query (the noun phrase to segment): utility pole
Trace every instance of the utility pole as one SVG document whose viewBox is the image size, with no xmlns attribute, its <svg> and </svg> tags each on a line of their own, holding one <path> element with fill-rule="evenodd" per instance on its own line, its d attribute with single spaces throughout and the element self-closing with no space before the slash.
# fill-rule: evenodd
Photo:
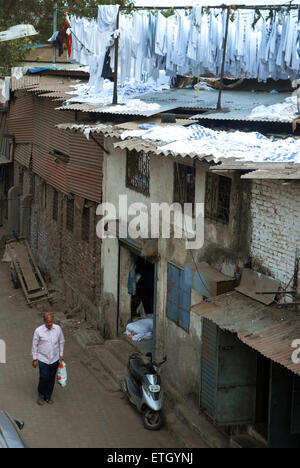
<svg viewBox="0 0 300 468">
<path fill-rule="evenodd" d="M 57 25 L 58 7 L 57 3 L 56 1 L 54 5 L 53 22 L 53 35 L 57 30 Z M 56 64 L 56 48 L 54 45 L 53 50 L 53 64 Z"/>
<path fill-rule="evenodd" d="M 118 63 L 119 55 L 119 38 L 118 34 L 115 38 L 115 50 L 114 71 L 114 80 L 113 101 L 113 105 L 117 105 L 118 103 L 118 71 L 119 61 Z M 119 10 L 117 15 L 116 24 L 116 30 L 120 29 L 119 28 L 120 20 L 120 10 Z"/>
<path fill-rule="evenodd" d="M 225 35 L 223 45 L 223 56 L 221 72 L 221 77 L 219 87 L 219 92 L 217 106 L 217 110 L 221 110 L 221 100 L 222 90 L 224 78 L 224 74 L 226 55 L 227 48 L 228 34 L 229 29 L 230 11 L 230 7 L 228 7 L 227 10 L 226 22 L 225 31 Z"/>
</svg>

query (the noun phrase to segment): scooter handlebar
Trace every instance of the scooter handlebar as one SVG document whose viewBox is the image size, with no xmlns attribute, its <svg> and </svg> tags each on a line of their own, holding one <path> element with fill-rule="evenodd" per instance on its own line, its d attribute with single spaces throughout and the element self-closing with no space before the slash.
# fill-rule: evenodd
<svg viewBox="0 0 300 468">
<path fill-rule="evenodd" d="M 166 355 L 160 363 L 155 363 L 157 362 L 153 361 L 153 365 L 154 365 L 159 368 L 159 367 L 167 361 L 167 357 Z"/>
</svg>

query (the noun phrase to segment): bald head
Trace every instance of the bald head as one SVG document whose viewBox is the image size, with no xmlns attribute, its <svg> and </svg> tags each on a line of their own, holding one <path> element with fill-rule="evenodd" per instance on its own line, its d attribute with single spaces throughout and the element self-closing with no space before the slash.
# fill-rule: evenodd
<svg viewBox="0 0 300 468">
<path fill-rule="evenodd" d="M 54 319 L 54 317 L 52 313 L 45 313 L 44 316 L 44 322 L 47 328 L 47 329 L 51 330 L 53 325 Z"/>
</svg>

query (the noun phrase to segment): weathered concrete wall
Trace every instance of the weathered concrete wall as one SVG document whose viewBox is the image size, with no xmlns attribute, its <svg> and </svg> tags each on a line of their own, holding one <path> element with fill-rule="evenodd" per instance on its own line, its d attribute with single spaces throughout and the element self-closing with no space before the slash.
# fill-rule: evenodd
<svg viewBox="0 0 300 468">
<path fill-rule="evenodd" d="M 299 209 L 300 203 L 300 187 L 297 181 L 293 181 L 288 185 L 283 185 L 281 181 L 256 180 L 252 182 L 251 196 L 252 194 L 251 205 L 252 228 L 251 231 L 251 255 L 253 268 L 261 272 L 271 276 L 280 281 L 285 285 L 289 282 L 293 275 L 294 271 L 296 248 L 300 249 L 300 213 Z"/>
<path fill-rule="evenodd" d="M 179 267 L 183 268 L 186 260 L 187 253 L 184 239 L 159 239 L 159 260 L 157 266 L 158 283 L 157 288 L 156 337 L 156 353 L 157 359 L 168 354 L 168 362 L 163 372 L 170 385 L 182 395 L 193 395 L 194 401 L 198 400 L 198 392 L 200 365 L 201 321 L 197 315 L 191 314 L 189 332 L 184 331 L 168 318 L 166 313 L 167 293 L 167 280 L 168 262 L 172 262 Z M 249 228 L 248 224 L 250 199 L 248 185 L 237 176 L 231 176 L 232 181 L 230 217 L 228 224 L 208 219 L 205 220 L 205 240 L 203 248 L 195 251 L 195 258 L 199 261 L 206 261 L 224 273 L 234 276 L 240 273 L 244 265 L 249 259 Z M 126 179 L 126 151 L 116 150 L 109 141 L 108 148 L 111 154 L 105 158 L 104 169 L 104 185 L 103 200 L 118 206 L 120 194 L 128 196 L 128 205 L 137 202 L 144 203 L 149 211 L 151 203 L 173 203 L 174 169 L 174 158 L 151 156 L 150 167 L 150 198 L 127 188 L 125 183 Z M 113 315 L 117 321 L 118 287 L 118 240 L 107 239 L 103 241 L 102 260 L 102 267 L 104 276 L 103 289 L 107 310 L 111 310 L 110 321 Z M 206 173 L 209 168 L 208 164 L 198 163 L 196 167 L 196 180 L 195 203 L 205 203 L 205 189 Z M 120 334 L 124 331 L 126 324 L 126 314 L 125 307 L 129 307 L 128 293 L 126 292 L 129 264 L 125 273 L 122 257 L 122 287 L 120 297 Z M 200 301 L 201 297 L 193 292 L 192 302 Z M 178 162 L 192 165 L 192 160 L 187 158 Z M 109 262 L 115 262 L 114 266 Z"/>
</svg>

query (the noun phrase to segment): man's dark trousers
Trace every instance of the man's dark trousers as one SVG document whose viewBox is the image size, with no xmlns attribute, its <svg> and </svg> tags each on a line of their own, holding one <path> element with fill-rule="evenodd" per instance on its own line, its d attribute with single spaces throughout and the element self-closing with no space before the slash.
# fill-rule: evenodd
<svg viewBox="0 0 300 468">
<path fill-rule="evenodd" d="M 56 362 L 50 365 L 44 363 L 38 360 L 40 375 L 38 389 L 38 393 L 43 397 L 45 401 L 50 400 L 54 389 L 55 382 L 57 370 L 59 365 L 59 361 Z"/>
</svg>

